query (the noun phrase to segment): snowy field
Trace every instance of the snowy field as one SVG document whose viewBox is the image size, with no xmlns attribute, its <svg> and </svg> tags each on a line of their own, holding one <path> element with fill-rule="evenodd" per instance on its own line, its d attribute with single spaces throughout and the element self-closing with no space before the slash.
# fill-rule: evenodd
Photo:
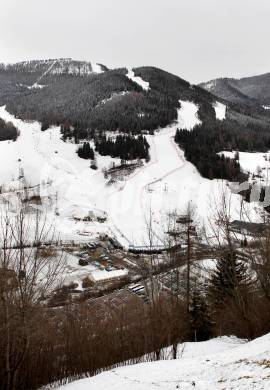
<svg viewBox="0 0 270 390">
<path fill-rule="evenodd" d="M 133 173 L 114 184 L 108 185 L 101 169 L 110 167 L 112 163 L 119 163 L 120 159 L 113 159 L 109 156 L 103 157 L 96 152 L 98 171 L 90 169 L 90 162 L 76 156 L 77 145 L 61 141 L 60 127 L 52 127 L 42 133 L 39 122 L 25 122 L 8 113 L 4 107 L 0 107 L 0 117 L 7 121 L 12 121 L 21 133 L 16 142 L 8 141 L 0 142 L 0 184 L 2 188 L 0 203 L 9 203 L 9 210 L 16 211 L 16 201 L 14 204 L 14 189 L 21 193 L 24 186 L 30 186 L 33 194 L 40 193 L 43 205 L 50 219 L 56 224 L 56 228 L 63 240 L 86 241 L 103 233 L 114 234 L 124 246 L 135 245 L 149 245 L 148 228 L 150 219 L 153 227 L 155 244 L 162 244 L 166 239 L 164 233 L 168 223 L 168 214 L 176 212 L 184 214 L 190 201 L 195 211 L 197 220 L 201 223 L 206 223 L 207 219 L 218 207 L 223 190 L 230 194 L 228 187 L 223 181 L 203 179 L 195 167 L 185 159 L 184 152 L 174 143 L 174 136 L 177 128 L 191 129 L 200 122 L 197 115 L 198 108 L 194 103 L 181 101 L 181 107 L 178 111 L 178 118 L 175 124 L 159 130 L 153 135 L 146 135 L 150 146 L 150 162 L 136 169 Z M 233 219 L 238 218 L 240 196 L 231 194 L 232 205 L 231 210 Z M 90 213 L 107 217 L 106 223 L 80 221 Z"/>
<path fill-rule="evenodd" d="M 234 338 L 224 337 L 197 343 L 186 343 L 178 346 L 178 358 L 174 360 L 163 360 L 118 368 L 98 375 L 94 377 L 80 380 L 58 388 L 58 390 L 127 390 L 149 390 L 153 389 L 168 390 L 182 389 L 188 390 L 192 389 L 205 390 L 266 390 L 270 388 L 270 334 L 269 334 L 250 342 L 246 342 Z"/>
</svg>

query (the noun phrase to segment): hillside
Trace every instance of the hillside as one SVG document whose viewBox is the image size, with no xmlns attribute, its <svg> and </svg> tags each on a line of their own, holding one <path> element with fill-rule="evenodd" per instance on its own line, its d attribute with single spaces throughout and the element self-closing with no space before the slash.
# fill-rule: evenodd
<svg viewBox="0 0 270 390">
<path fill-rule="evenodd" d="M 6 351 L 0 362 L 5 389 L 37 389 L 52 383 L 57 385 L 121 365 L 125 362 L 143 364 L 115 369 L 65 386 L 60 389 L 143 389 L 160 388 L 165 390 L 197 388 L 203 390 L 264 389 L 269 382 L 269 335 L 248 343 L 232 337 L 224 337 L 199 343 L 188 343 L 193 340 L 206 340 L 223 334 L 251 340 L 269 332 L 269 257 L 263 246 L 268 244 L 267 228 L 262 224 L 263 210 L 259 210 L 258 202 L 266 198 L 270 155 L 269 111 L 261 107 L 230 102 L 163 70 L 153 67 L 125 68 L 112 70 L 97 64 L 60 59 L 32 62 L 0 66 L 0 203 L 1 235 L 3 240 L 1 289 L 4 321 L 0 349 Z M 253 183 L 259 198 L 252 202 L 249 190 Z M 254 227 L 262 233 L 262 247 L 258 246 L 258 232 L 253 237 Z M 241 194 L 236 182 L 244 182 L 246 192 Z M 11 376 L 15 386 L 9 386 Z M 188 342 L 177 346 L 180 340 Z"/>
<path fill-rule="evenodd" d="M 200 84 L 201 87 L 210 92 L 223 99 L 225 99 L 231 102 L 243 104 L 250 106 L 266 106 L 270 105 L 270 72 L 265 74 L 251 77 L 247 77 L 239 79 L 229 78 L 222 78 L 216 79 Z"/>
<path fill-rule="evenodd" d="M 191 140 L 187 143 L 178 143 L 184 149 L 188 160 L 194 164 L 205 178 L 221 178 L 238 180 L 240 176 L 238 167 L 235 173 L 230 173 L 226 167 L 224 173 L 211 173 L 211 167 L 218 158 L 217 153 L 233 148 L 245 152 L 265 152 L 270 142 L 269 126 L 270 122 L 270 111 L 265 109 L 253 100 L 233 100 L 231 95 L 222 96 L 220 100 L 210 92 L 198 86 L 192 85 L 186 80 L 155 67 L 147 66 L 130 69 L 125 68 L 109 70 L 105 65 L 67 59 L 53 59 L 55 60 L 32 61 L 9 65 L 0 64 L 0 105 L 5 105 L 7 110 L 14 115 L 25 120 L 33 120 L 41 122 L 43 131 L 52 126 L 60 126 L 63 139 L 77 143 L 81 141 L 94 139 L 95 143 L 100 145 L 99 135 L 109 132 L 136 134 L 147 132 L 153 133 L 157 129 L 164 128 L 177 122 L 180 101 L 193 102 L 198 108 L 198 117 L 200 121 L 196 128 L 200 141 L 196 146 L 197 150 L 186 150 L 197 143 Z M 211 136 L 213 132 L 217 143 L 214 150 L 209 150 L 207 144 L 212 143 Z M 195 156 L 200 155 L 200 162 Z M 99 149 L 102 155 L 106 152 Z M 222 139 L 216 135 L 222 134 Z"/>
<path fill-rule="evenodd" d="M 179 389 L 222 390 L 236 389 L 240 390 L 253 389 L 260 390 L 270 388 L 270 334 L 250 342 L 245 343 L 233 338 L 221 338 L 198 343 L 186 343 L 178 346 L 179 356 L 177 360 L 164 360 L 117 368 L 94 377 L 80 380 L 58 388 L 60 390 L 101 390 L 105 389 L 118 390 L 148 390 L 157 388 L 167 390 Z"/>
<path fill-rule="evenodd" d="M 175 209 L 183 212 L 189 201 L 193 203 L 199 222 L 204 223 L 210 213 L 209 198 L 218 198 L 223 185 L 221 180 L 238 181 L 246 180 L 249 173 L 236 158 L 232 150 L 248 153 L 260 152 L 266 153 L 270 146 L 270 137 L 267 118 L 245 106 L 240 109 L 202 89 L 174 75 L 154 67 L 110 70 L 104 66 L 79 61 L 61 60 L 33 61 L 0 67 L 0 103 L 5 104 L 0 111 L 0 117 L 7 123 L 11 121 L 19 136 L 15 142 L 6 141 L 0 144 L 1 160 L 0 184 L 4 193 L 15 190 L 21 191 L 25 185 L 32 187 L 44 197 L 44 204 L 51 202 L 49 213 L 57 222 L 58 230 L 64 240 L 82 240 L 87 231 L 93 237 L 106 233 L 115 235 L 123 246 L 142 245 L 147 243 L 146 224 L 151 209 L 155 232 L 155 244 L 159 245 L 165 242 L 164 231 L 168 215 Z M 106 215 L 106 224 L 86 223 L 82 221 L 74 223 L 75 219 L 85 219 L 89 213 Z M 238 204 L 240 197 L 233 193 L 234 217 L 238 219 Z M 134 139 L 119 137 L 120 132 L 133 133 Z M 81 151 L 84 145 L 90 156 L 77 155 L 78 147 Z M 138 137 L 138 133 L 144 133 L 145 139 Z M 13 135 L 9 135 L 9 141 L 17 138 Z M 118 141 L 118 147 L 114 147 L 114 140 Z M 257 161 L 262 165 L 260 153 Z M 132 166 L 125 166 L 127 159 Z"/>
<path fill-rule="evenodd" d="M 115 235 L 125 248 L 131 245 L 146 245 L 148 241 L 147 232 L 147 220 L 151 207 L 156 235 L 154 240 L 156 245 L 164 243 L 164 232 L 167 222 L 167 215 L 175 209 L 184 210 L 189 201 L 193 202 L 199 221 L 203 222 L 212 211 L 209 205 L 209 196 L 218 200 L 222 185 L 221 181 L 204 179 L 193 165 L 186 160 L 183 150 L 179 149 L 173 139 L 177 128 L 190 130 L 199 125 L 198 106 L 191 102 L 180 101 L 181 107 L 177 112 L 177 120 L 175 124 L 164 128 L 153 134 L 145 135 L 149 146 L 150 161 L 142 164 L 126 175 L 120 171 L 115 181 L 110 181 L 111 176 L 104 175 L 104 170 L 109 170 L 112 164 L 119 165 L 120 159 L 94 153 L 98 170 L 91 170 L 89 161 L 78 157 L 76 144 L 62 141 L 60 127 L 52 127 L 45 131 L 41 131 L 41 125 L 37 122 L 27 122 L 17 119 L 3 107 L 0 110 L 0 118 L 12 123 L 19 129 L 20 135 L 15 142 L 6 141 L 0 143 L 0 183 L 3 192 L 0 199 L 12 202 L 9 198 L 14 190 L 21 192 L 25 185 L 30 186 L 32 194 L 41 193 L 43 206 L 51 220 L 55 220 L 62 239 L 80 241 L 95 237 L 104 232 Z M 77 222 L 75 218 L 85 218 L 90 212 L 96 215 L 105 213 L 108 222 L 101 225 L 94 222 Z M 238 195 L 232 195 L 233 203 L 235 207 L 235 217 L 238 217 Z"/>
<path fill-rule="evenodd" d="M 211 104 L 213 100 L 211 95 L 198 87 L 193 87 L 187 82 L 178 77 L 156 68 L 150 67 L 144 67 L 131 70 L 126 68 L 111 70 L 102 65 L 94 65 L 89 63 L 59 59 L 61 60 L 33 61 L 11 65 L 0 65 L 0 104 L 6 104 L 9 111 L 22 118 L 38 120 L 47 125 L 63 123 L 67 122 L 75 127 L 76 136 L 83 138 L 92 134 L 97 130 L 118 130 L 126 132 L 139 132 L 143 130 L 153 130 L 159 127 L 165 127 L 177 118 L 177 108 L 179 108 L 179 99 L 192 100 L 201 105 L 199 114 L 201 118 L 208 117 L 214 118 L 214 114 Z"/>
</svg>

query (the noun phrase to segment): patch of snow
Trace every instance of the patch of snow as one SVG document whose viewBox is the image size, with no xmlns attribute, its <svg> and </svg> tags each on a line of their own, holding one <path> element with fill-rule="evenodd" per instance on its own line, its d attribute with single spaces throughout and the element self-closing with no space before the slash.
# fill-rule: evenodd
<svg viewBox="0 0 270 390">
<path fill-rule="evenodd" d="M 181 107 L 179 112 L 178 119 L 178 126 L 182 129 L 192 130 L 196 125 L 200 125 L 202 123 L 201 122 L 198 116 L 198 106 L 192 102 L 180 100 Z"/>
<path fill-rule="evenodd" d="M 102 67 L 98 64 L 96 63 L 91 63 L 92 69 L 92 71 L 95 73 L 99 73 L 97 74 L 103 73 Z"/>
<path fill-rule="evenodd" d="M 121 91 L 123 92 L 113 93 L 109 98 L 105 99 L 104 99 L 98 103 L 98 106 L 106 104 L 106 103 L 111 101 L 117 98 L 121 98 L 121 97 L 126 95 L 130 93 L 129 91 Z"/>
<path fill-rule="evenodd" d="M 136 115 L 141 118 L 144 117 L 145 117 L 146 114 L 143 112 L 141 112 Z"/>
<path fill-rule="evenodd" d="M 42 88 L 46 87 L 46 85 L 42 85 L 37 83 L 35 83 L 31 86 L 27 87 L 29 89 L 44 89 Z"/>
<path fill-rule="evenodd" d="M 178 346 L 179 352 L 178 359 L 172 360 L 163 360 L 116 368 L 93 377 L 76 381 L 58 388 L 58 390 L 107 390 L 109 385 L 110 390 L 124 390 L 128 389 L 135 390 L 149 390 L 158 388 L 162 390 L 173 390 L 177 388 L 185 390 L 197 389 L 202 390 L 229 390 L 233 389 L 242 390 L 261 390 L 270 388 L 270 333 L 249 343 L 232 338 L 221 338 L 199 343 L 186 343 Z"/>
<path fill-rule="evenodd" d="M 34 84 L 30 86 L 23 84 L 19 83 L 18 86 L 24 87 L 30 90 L 35 89 L 42 89 L 46 87 L 46 85 L 39 84 L 35 82 Z"/>
<path fill-rule="evenodd" d="M 135 75 L 134 71 L 130 68 L 129 68 L 126 76 L 134 82 L 138 84 L 141 88 L 145 90 L 149 90 L 150 86 L 149 87 L 149 82 L 145 81 L 140 77 Z"/>
<path fill-rule="evenodd" d="M 76 286 L 75 290 L 80 291 L 84 290 L 83 289 L 83 285 L 82 287 L 83 283 L 82 280 L 75 280 L 74 283 L 77 284 L 77 288 Z"/>
<path fill-rule="evenodd" d="M 216 80 L 211 80 L 213 81 L 210 81 L 206 83 L 203 84 L 203 87 L 209 91 L 211 91 L 214 87 L 215 89 L 216 84 Z"/>
<path fill-rule="evenodd" d="M 227 109 L 226 105 L 223 104 L 219 102 L 215 102 L 213 105 L 213 106 L 215 110 L 216 115 L 216 119 L 220 120 L 222 121 L 226 119 L 226 109 Z"/>
<path fill-rule="evenodd" d="M 189 342 L 181 343 L 177 345 L 177 359 L 186 358 L 191 358 L 189 359 L 195 358 L 204 357 L 208 355 L 213 354 L 224 352 L 240 346 L 246 343 L 246 341 L 233 336 L 227 336 L 220 337 L 200 342 Z M 163 349 L 163 359 L 165 360 L 169 359 L 173 359 L 173 355 L 172 346 Z"/>
<path fill-rule="evenodd" d="M 217 261 L 214 259 L 202 259 L 204 260 L 200 260 L 199 264 L 201 265 L 199 266 L 207 271 L 212 271 L 216 269 Z"/>
</svg>

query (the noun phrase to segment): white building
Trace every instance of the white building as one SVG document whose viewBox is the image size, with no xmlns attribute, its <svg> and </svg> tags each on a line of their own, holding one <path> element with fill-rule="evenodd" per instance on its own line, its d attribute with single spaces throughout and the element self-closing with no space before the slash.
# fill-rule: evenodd
<svg viewBox="0 0 270 390">
<path fill-rule="evenodd" d="M 113 271 L 99 270 L 93 271 L 89 276 L 91 281 L 92 281 L 95 283 L 101 283 L 110 281 L 115 280 L 119 280 L 125 278 L 127 275 L 128 277 L 128 270 L 126 269 L 122 270 L 111 270 Z"/>
</svg>

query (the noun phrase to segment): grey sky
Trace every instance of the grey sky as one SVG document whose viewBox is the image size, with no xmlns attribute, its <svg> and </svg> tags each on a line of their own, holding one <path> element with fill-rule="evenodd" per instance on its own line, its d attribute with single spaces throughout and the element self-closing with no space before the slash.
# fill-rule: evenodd
<svg viewBox="0 0 270 390">
<path fill-rule="evenodd" d="M 194 83 L 222 76 L 231 76 L 236 77 L 270 72 L 270 52 L 268 43 L 270 34 L 270 0 L 264 0 L 57 0 L 0 0 L 0 62 L 12 62 L 31 59 L 70 57 L 101 62 L 111 67 L 124 66 L 155 65 L 178 75 Z"/>
</svg>

